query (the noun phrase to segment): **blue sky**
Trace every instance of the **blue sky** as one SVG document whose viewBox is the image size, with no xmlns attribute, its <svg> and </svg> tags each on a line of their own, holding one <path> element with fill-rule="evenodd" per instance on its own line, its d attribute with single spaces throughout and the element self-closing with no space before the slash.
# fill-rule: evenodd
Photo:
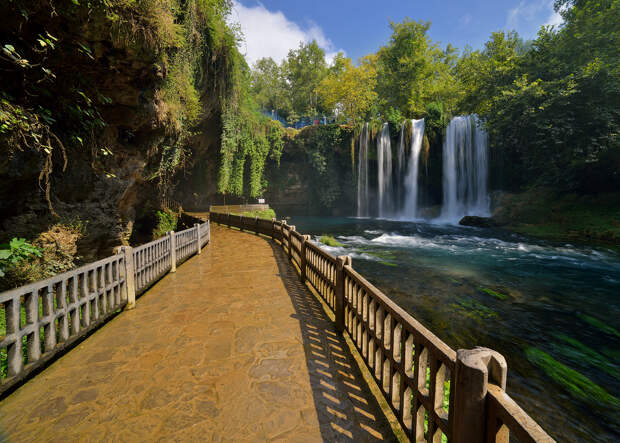
<svg viewBox="0 0 620 443">
<path fill-rule="evenodd" d="M 231 21 L 240 23 L 247 40 L 240 48 L 250 64 L 262 56 L 270 56 L 279 61 L 285 56 L 289 49 L 297 47 L 300 41 L 310 41 L 315 38 L 330 57 L 342 50 L 355 61 L 361 56 L 374 52 L 390 38 L 389 20 L 400 21 L 405 17 L 431 22 L 430 37 L 444 46 L 449 43 L 461 49 L 468 44 L 475 49 L 481 47 L 493 31 L 515 29 L 525 38 L 533 38 L 542 24 L 559 24 L 561 19 L 553 10 L 553 0 L 434 0 L 415 1 L 411 0 L 383 0 L 379 1 L 325 0 L 296 1 L 292 0 L 235 0 Z"/>
</svg>

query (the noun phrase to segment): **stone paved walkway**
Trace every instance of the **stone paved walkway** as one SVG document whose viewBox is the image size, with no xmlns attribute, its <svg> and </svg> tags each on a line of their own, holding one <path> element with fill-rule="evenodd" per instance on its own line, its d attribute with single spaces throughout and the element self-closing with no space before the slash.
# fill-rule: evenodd
<svg viewBox="0 0 620 443">
<path fill-rule="evenodd" d="M 198 256 L 179 267 L 176 274 L 170 274 L 139 299 L 135 310 L 122 313 L 66 355 L 0 403 L 0 441 L 22 442 L 35 441 L 289 441 L 394 441 L 391 429 L 359 372 L 344 340 L 338 337 L 316 298 L 301 284 L 280 247 L 261 237 L 212 225 L 212 243 Z"/>
</svg>

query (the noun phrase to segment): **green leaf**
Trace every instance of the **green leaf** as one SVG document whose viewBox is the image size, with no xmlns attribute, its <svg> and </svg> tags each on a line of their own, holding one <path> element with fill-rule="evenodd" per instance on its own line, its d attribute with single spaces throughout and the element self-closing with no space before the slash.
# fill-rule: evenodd
<svg viewBox="0 0 620 443">
<path fill-rule="evenodd" d="M 16 249 L 21 247 L 26 244 L 27 244 L 26 240 L 23 238 L 12 238 L 10 242 L 10 246 L 12 249 Z"/>
</svg>

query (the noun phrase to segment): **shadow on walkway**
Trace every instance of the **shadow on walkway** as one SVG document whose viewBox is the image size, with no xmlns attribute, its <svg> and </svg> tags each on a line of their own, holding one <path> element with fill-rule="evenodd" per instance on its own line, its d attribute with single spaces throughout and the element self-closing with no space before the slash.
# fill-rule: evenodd
<svg viewBox="0 0 620 443">
<path fill-rule="evenodd" d="M 274 242 L 270 242 L 282 280 L 296 312 L 295 316 L 299 322 L 306 358 L 307 368 L 322 437 L 325 442 L 346 441 L 358 442 L 363 441 L 397 441 L 390 425 L 362 375 L 352 354 L 344 338 L 337 334 L 334 323 L 324 311 L 322 305 L 310 290 L 302 284 L 297 273 L 282 248 Z"/>
</svg>

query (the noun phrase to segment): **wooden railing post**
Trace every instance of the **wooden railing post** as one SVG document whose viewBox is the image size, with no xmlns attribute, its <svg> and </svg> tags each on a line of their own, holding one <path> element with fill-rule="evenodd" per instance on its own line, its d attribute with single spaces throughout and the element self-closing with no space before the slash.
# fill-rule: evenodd
<svg viewBox="0 0 620 443">
<path fill-rule="evenodd" d="M 272 225 L 271 239 L 274 240 L 275 238 L 275 228 L 276 218 L 272 218 Z"/>
<path fill-rule="evenodd" d="M 176 263 L 177 259 L 176 254 L 176 239 L 174 231 L 170 231 L 169 233 L 170 239 L 170 247 L 171 267 L 170 272 L 172 273 L 176 272 Z"/>
<path fill-rule="evenodd" d="M 197 223 L 193 225 L 197 233 L 197 254 L 201 254 L 201 241 L 200 224 Z"/>
<path fill-rule="evenodd" d="M 310 240 L 310 235 L 303 235 L 302 237 L 300 251 L 301 249 L 300 256 L 300 276 L 302 284 L 306 284 L 306 268 L 307 264 L 306 257 L 306 242 Z"/>
<path fill-rule="evenodd" d="M 484 443 L 485 439 L 487 426 L 486 399 L 489 381 L 505 389 L 507 376 L 507 365 L 503 356 L 497 352 L 487 348 L 478 347 L 470 350 L 461 349 L 457 351 L 455 371 L 454 404 L 452 423 L 452 441 L 458 443 Z M 504 442 L 502 435 L 506 436 L 505 443 L 507 443 L 507 433 L 501 433 L 498 441 Z"/>
<path fill-rule="evenodd" d="M 288 257 L 290 261 L 292 258 L 292 232 L 295 231 L 296 227 L 293 225 L 291 225 L 289 230 L 288 233 Z"/>
<path fill-rule="evenodd" d="M 133 255 L 133 248 L 130 246 L 122 246 L 120 252 L 124 254 L 125 269 L 125 273 L 126 299 L 127 303 L 124 310 L 130 310 L 135 308 L 136 300 L 135 271 L 135 267 Z"/>
<path fill-rule="evenodd" d="M 288 225 L 287 224 L 286 220 L 282 220 L 281 225 L 281 233 L 280 231 L 281 236 L 280 240 L 281 244 L 281 247 L 284 248 L 284 240 L 285 234 L 284 234 L 287 229 L 284 228 Z"/>
<path fill-rule="evenodd" d="M 345 298 L 345 281 L 344 266 L 350 266 L 352 262 L 350 256 L 338 256 L 336 266 L 335 304 L 335 325 L 337 332 L 342 333 L 345 329 L 344 296 Z"/>
</svg>

